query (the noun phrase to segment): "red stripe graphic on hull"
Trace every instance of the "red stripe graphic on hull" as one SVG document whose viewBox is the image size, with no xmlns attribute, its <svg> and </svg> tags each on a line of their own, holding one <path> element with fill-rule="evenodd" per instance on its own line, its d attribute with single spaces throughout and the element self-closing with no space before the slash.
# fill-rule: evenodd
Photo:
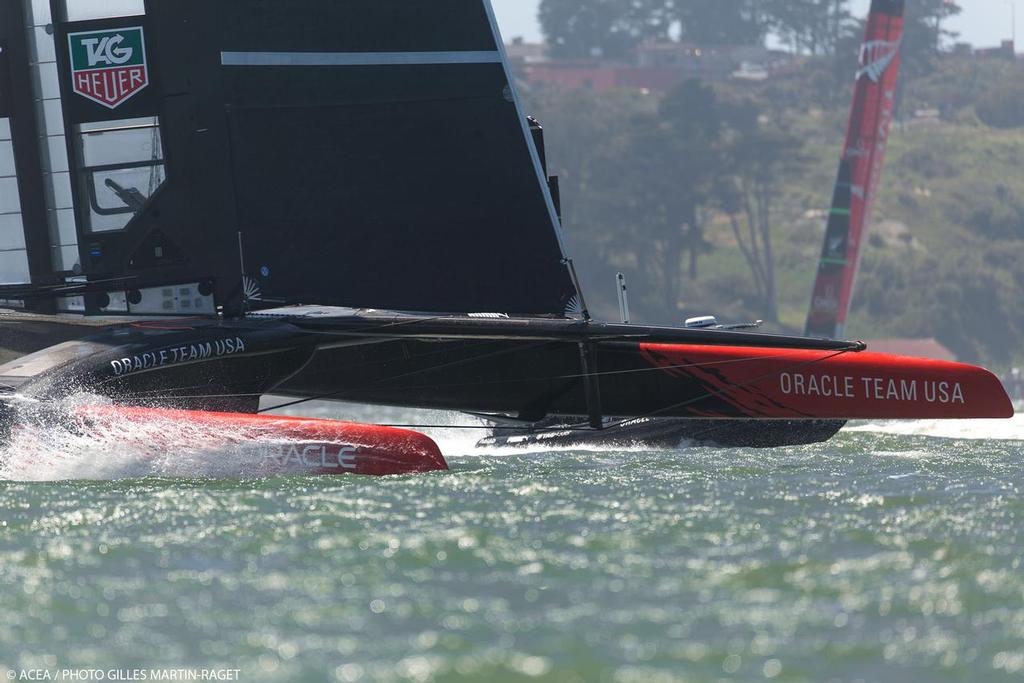
<svg viewBox="0 0 1024 683">
<path fill-rule="evenodd" d="M 738 414 L 717 417 L 736 417 L 850 419 L 936 419 L 1005 418 L 1014 415 L 1012 404 L 998 379 L 988 371 L 964 364 L 863 352 L 857 352 L 653 344 L 640 344 L 641 352 L 649 363 L 678 378 L 698 382 L 708 390 L 708 397 L 723 401 L 736 408 Z M 699 399 L 693 405 L 695 410 L 702 409 Z"/>
</svg>

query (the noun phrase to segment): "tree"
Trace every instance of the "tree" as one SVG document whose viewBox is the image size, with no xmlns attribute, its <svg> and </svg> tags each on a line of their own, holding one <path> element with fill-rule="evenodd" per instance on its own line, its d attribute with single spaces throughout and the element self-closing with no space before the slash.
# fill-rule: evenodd
<svg viewBox="0 0 1024 683">
<path fill-rule="evenodd" d="M 785 44 L 789 45 L 793 52 L 815 55 L 834 55 L 849 33 L 852 21 L 852 16 L 849 9 L 849 0 L 765 0 L 764 10 L 772 32 Z"/>
<path fill-rule="evenodd" d="M 719 143 L 722 127 L 714 89 L 698 81 L 692 80 L 682 84 L 666 96 L 655 113 L 634 117 L 619 147 L 610 148 L 594 179 L 598 190 L 593 194 L 603 219 L 616 226 L 615 235 L 623 249 L 637 249 L 637 245 L 654 254 L 655 259 L 645 259 L 643 268 L 651 274 L 662 299 L 662 308 L 670 312 L 677 310 L 681 298 L 685 255 L 689 253 L 688 270 L 692 279 L 698 276 L 698 257 L 708 248 L 704 238 L 701 208 L 710 202 L 711 189 L 722 170 L 722 158 Z"/>
<path fill-rule="evenodd" d="M 675 5 L 674 16 L 681 25 L 681 39 L 704 45 L 749 45 L 762 43 L 768 31 L 769 26 L 757 0 L 679 0 Z"/>
<path fill-rule="evenodd" d="M 962 9 L 955 0 L 907 0 L 905 34 L 902 49 L 904 80 L 908 80 L 926 75 L 934 71 L 944 42 L 959 35 L 944 28 L 948 19 L 961 13 Z"/>
<path fill-rule="evenodd" d="M 614 263 L 617 258 L 632 255 L 628 245 L 623 245 L 622 224 L 630 219 L 629 211 L 622 207 L 632 200 L 623 194 L 616 182 L 616 177 L 630 173 L 632 165 L 626 151 L 635 120 L 647 120 L 657 112 L 657 100 L 625 92 L 600 93 L 584 89 L 537 88 L 523 94 L 528 111 L 536 114 L 545 127 L 549 172 L 559 177 L 564 229 L 592 309 L 617 310 L 616 299 L 606 297 L 612 288 L 608 286 L 616 270 L 628 269 L 628 263 Z M 648 287 L 641 274 L 634 274 L 633 279 L 638 291 L 653 292 L 654 286 Z"/>
<path fill-rule="evenodd" d="M 542 0 L 539 11 L 541 27 L 553 56 L 566 59 L 585 58 L 623 58 L 639 42 L 648 38 L 667 38 L 671 19 L 668 11 L 673 0 Z"/>
<path fill-rule="evenodd" d="M 1024 79 L 1019 74 L 1014 74 L 998 85 L 990 88 L 978 99 L 974 107 L 980 120 L 987 125 L 996 128 L 1015 128 L 1024 127 Z"/>
<path fill-rule="evenodd" d="M 768 127 L 759 107 L 750 100 L 732 105 L 723 116 L 729 125 L 726 151 L 728 171 L 715 190 L 720 209 L 728 216 L 734 237 L 746 261 L 766 319 L 775 323 L 779 320 L 776 281 L 776 259 L 773 235 L 774 210 L 787 178 L 797 174 L 803 160 L 798 151 L 801 145 L 800 140 L 777 127 Z"/>
</svg>

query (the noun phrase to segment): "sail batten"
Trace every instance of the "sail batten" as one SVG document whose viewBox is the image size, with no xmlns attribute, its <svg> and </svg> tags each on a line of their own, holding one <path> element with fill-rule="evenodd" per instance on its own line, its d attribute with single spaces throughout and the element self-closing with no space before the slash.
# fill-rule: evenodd
<svg viewBox="0 0 1024 683">
<path fill-rule="evenodd" d="M 221 52 L 221 62 L 222 66 L 292 66 L 299 67 L 322 66 L 390 66 L 415 65 L 492 64 L 501 63 L 501 54 L 496 51 L 452 51 L 445 52 Z"/>
</svg>

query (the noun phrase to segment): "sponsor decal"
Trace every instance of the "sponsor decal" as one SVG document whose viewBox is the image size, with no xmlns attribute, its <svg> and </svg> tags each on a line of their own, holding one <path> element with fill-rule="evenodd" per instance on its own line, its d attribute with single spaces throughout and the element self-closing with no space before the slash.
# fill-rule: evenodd
<svg viewBox="0 0 1024 683">
<path fill-rule="evenodd" d="M 146 55 L 144 30 L 141 26 L 68 34 L 72 84 L 74 92 L 109 109 L 115 109 L 133 97 L 149 85 L 149 72 Z"/>
<path fill-rule="evenodd" d="M 248 276 L 243 276 L 243 294 L 246 301 L 252 301 L 257 302 L 262 301 L 262 290 L 259 282 L 256 280 Z M 269 274 L 269 270 L 264 266 L 267 271 L 268 276 Z"/>
<path fill-rule="evenodd" d="M 955 404 L 966 405 L 962 383 L 950 381 L 899 379 L 876 377 L 861 377 L 805 373 L 782 373 L 779 377 L 779 388 L 783 395 L 897 402 L 923 402 L 946 405 Z"/>
<path fill-rule="evenodd" d="M 862 139 L 858 139 L 855 143 L 851 144 L 845 151 L 845 158 L 849 160 L 869 157 L 871 153 L 871 146 L 865 143 Z"/>
<path fill-rule="evenodd" d="M 354 446 L 343 446 L 320 444 L 281 444 L 270 446 L 265 453 L 264 461 L 268 464 L 281 468 L 294 466 L 327 470 L 356 470 L 359 449 Z"/>
<path fill-rule="evenodd" d="M 828 285 L 823 294 L 815 294 L 812 300 L 812 308 L 815 313 L 824 314 L 837 314 L 840 308 L 839 297 L 835 285 Z"/>
<path fill-rule="evenodd" d="M 584 313 L 584 309 L 582 301 L 578 295 L 574 295 L 567 304 L 564 314 L 566 318 L 578 319 L 583 317 Z"/>
<path fill-rule="evenodd" d="M 860 56 L 860 67 L 857 72 L 856 79 L 859 80 L 866 76 L 874 83 L 879 83 L 882 77 L 895 60 L 899 52 L 901 41 L 886 41 L 876 40 L 867 42 L 862 45 Z"/>
<path fill-rule="evenodd" d="M 170 347 L 112 361 L 111 365 L 114 376 L 119 377 L 162 367 L 207 360 L 245 353 L 246 348 L 244 340 L 240 337 L 236 337 L 206 342 Z"/>
<path fill-rule="evenodd" d="M 840 307 L 838 299 L 836 297 L 824 296 L 815 296 L 813 302 L 813 308 L 816 313 L 825 313 L 834 314 L 838 312 Z"/>
</svg>

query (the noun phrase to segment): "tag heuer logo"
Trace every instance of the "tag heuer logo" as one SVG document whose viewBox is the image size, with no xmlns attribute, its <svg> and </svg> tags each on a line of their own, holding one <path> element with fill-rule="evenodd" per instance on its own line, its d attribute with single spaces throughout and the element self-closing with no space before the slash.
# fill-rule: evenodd
<svg viewBox="0 0 1024 683">
<path fill-rule="evenodd" d="M 73 33 L 69 34 L 71 73 L 74 92 L 110 109 L 115 109 L 149 85 L 149 76 L 146 59 L 144 30 L 141 26 L 98 31 Z"/>
</svg>

